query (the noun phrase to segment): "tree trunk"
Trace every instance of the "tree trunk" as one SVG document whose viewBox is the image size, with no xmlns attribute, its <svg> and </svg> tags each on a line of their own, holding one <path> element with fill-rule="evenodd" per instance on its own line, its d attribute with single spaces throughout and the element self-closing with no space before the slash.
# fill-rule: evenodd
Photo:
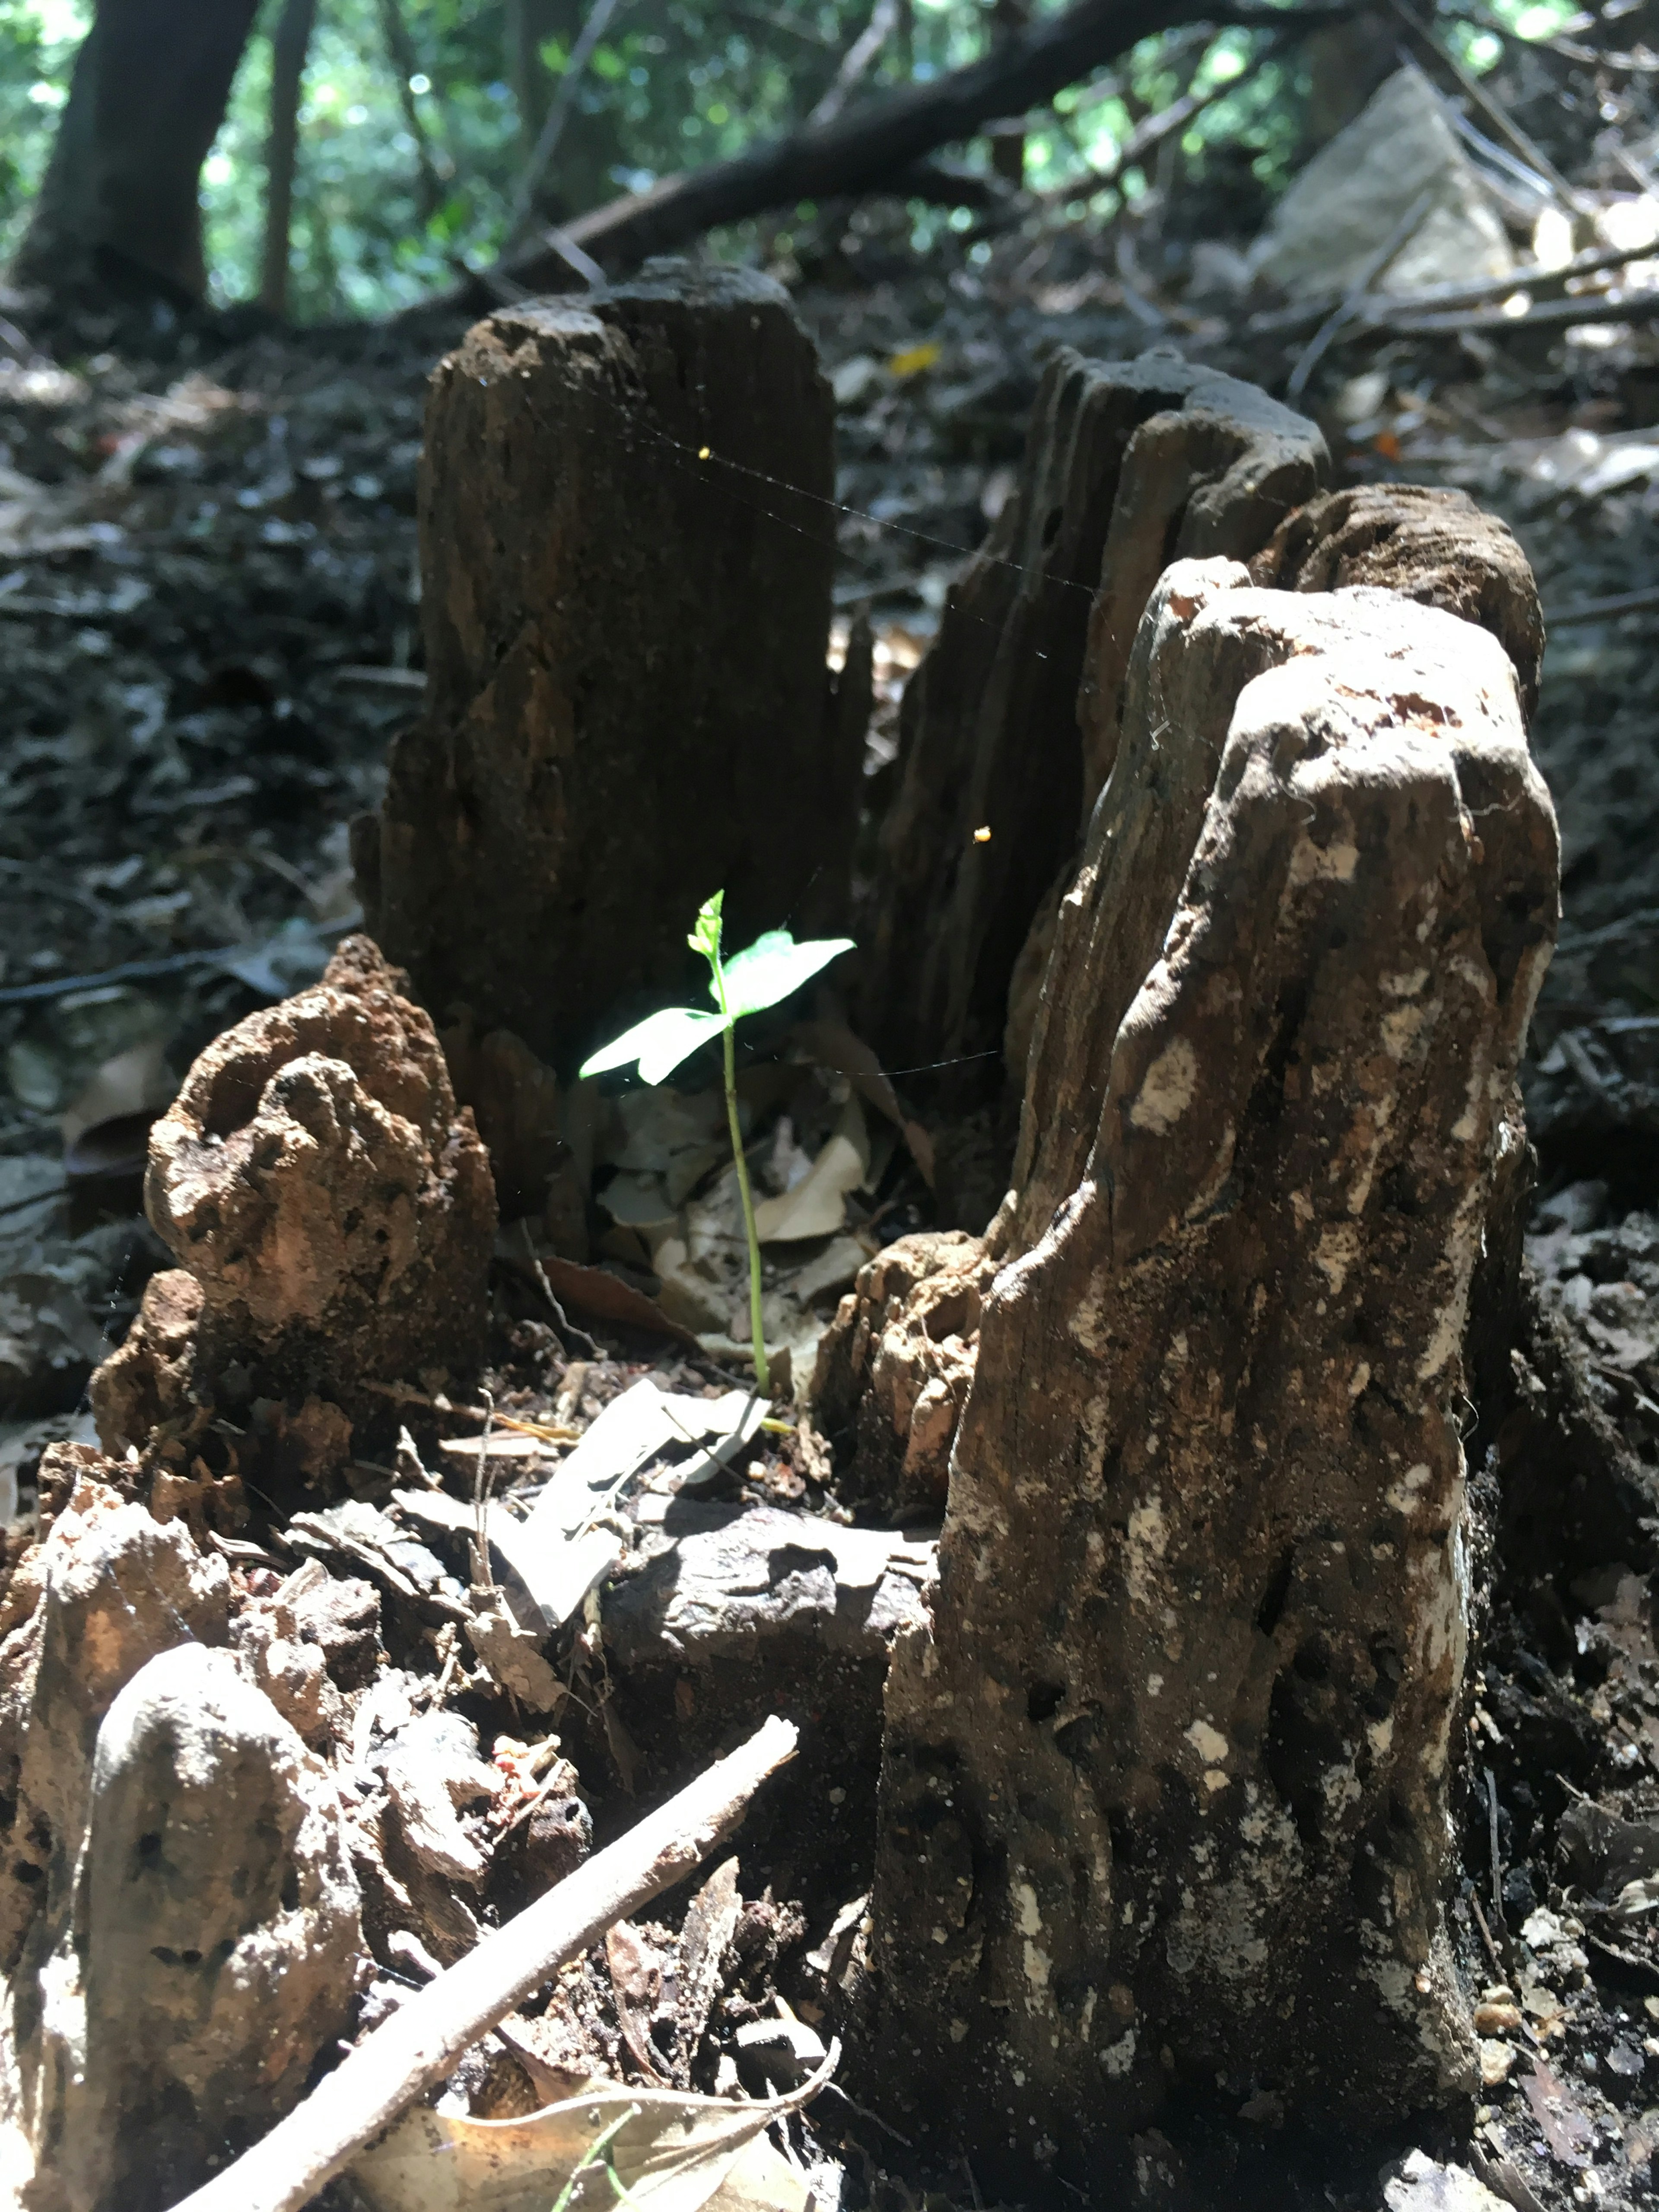
<svg viewBox="0 0 1659 2212">
<path fill-rule="evenodd" d="M 182 303 L 201 298 L 205 288 L 199 200 L 200 167 L 222 122 L 231 85 L 256 13 L 255 0 L 99 0 L 95 21 L 77 56 L 70 93 L 42 190 L 15 266 L 19 279 L 60 290 L 76 283 L 138 280 Z"/>
<path fill-rule="evenodd" d="M 315 0 L 287 0 L 273 34 L 266 161 L 266 201 L 260 303 L 272 316 L 285 317 L 288 307 L 292 208 L 298 151 L 298 115 L 306 61 L 315 15 Z"/>
<path fill-rule="evenodd" d="M 1126 915 L 1066 970 L 1063 992 L 1109 1054 L 1065 1100 L 1077 1133 L 1094 1132 L 1079 1180 L 1031 1250 L 995 1279 L 956 1452 L 932 1629 L 902 1638 L 890 1680 L 874 1917 L 882 2027 L 876 2071 L 994 2187 L 1037 2167 L 1099 2188 L 1103 2160 L 1181 2096 L 1231 2110 L 1260 2094 L 1319 2120 L 1377 2119 L 1466 2099 L 1479 2075 L 1445 1920 L 1468 1593 L 1461 1413 L 1465 1310 L 1498 1164 L 1522 1145 L 1514 1073 L 1556 926 L 1559 851 L 1549 799 L 1528 754 L 1513 668 L 1485 632 L 1388 593 L 1294 594 L 1254 588 L 1237 564 L 1212 559 L 1170 568 L 1139 628 L 1115 764 L 1073 896 L 1090 913 Z"/>
<path fill-rule="evenodd" d="M 1158 353 L 1131 365 L 1100 365 L 1063 350 L 1051 361 L 1038 395 L 1019 484 L 988 539 L 949 595 L 938 637 L 904 697 L 897 787 L 880 830 L 881 859 L 865 988 L 865 1029 L 890 1064 L 965 1060 L 957 1096 L 974 1080 L 994 1091 L 1017 963 L 1045 898 L 1071 871 L 1085 821 L 1112 761 L 1122 674 L 1139 616 L 1168 552 L 1249 556 L 1261 550 L 1284 514 L 1315 491 L 1327 463 L 1318 431 L 1252 388 Z M 1030 1016 L 1015 1009 L 1015 1033 L 1029 1033 Z M 1009 1063 L 1007 1077 L 1018 1090 L 1024 1066 Z"/>
<path fill-rule="evenodd" d="M 729 940 L 831 920 L 848 896 L 864 732 L 857 713 L 838 714 L 826 668 L 834 548 L 832 402 L 808 341 L 776 286 L 742 271 L 663 272 L 575 309 L 532 304 L 478 325 L 434 379 L 421 496 L 428 691 L 422 719 L 395 744 L 382 814 L 360 831 L 356 855 L 369 926 L 439 1014 L 464 1001 L 482 1030 L 512 1029 L 546 1060 L 573 1067 L 612 1023 L 696 990 L 684 935 L 700 902 L 724 885 Z"/>
</svg>

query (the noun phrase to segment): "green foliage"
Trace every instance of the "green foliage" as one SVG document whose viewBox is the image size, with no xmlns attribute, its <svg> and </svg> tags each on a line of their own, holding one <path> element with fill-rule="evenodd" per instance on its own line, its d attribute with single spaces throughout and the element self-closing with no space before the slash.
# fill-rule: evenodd
<svg viewBox="0 0 1659 2212">
<path fill-rule="evenodd" d="M 777 1005 L 854 944 L 852 939 L 813 940 L 798 945 L 787 929 L 766 933 L 726 963 L 721 956 L 723 891 L 716 891 L 701 908 L 687 944 L 707 960 L 710 972 L 708 988 L 718 1012 L 687 1008 L 667 1008 L 647 1018 L 587 1060 L 579 1073 L 583 1079 L 636 1062 L 642 1080 L 654 1085 L 701 1045 L 718 1035 L 723 1039 L 725 1088 L 730 1133 L 749 1249 L 751 1325 L 757 1390 L 764 1393 L 769 1386 L 761 1313 L 761 1262 L 752 1200 L 738 1115 L 732 1036 L 738 1019 Z"/>
<path fill-rule="evenodd" d="M 45 173 L 58 112 L 64 103 L 74 54 L 92 16 L 88 0 L 0 0 L 0 263 L 8 258 L 22 234 L 30 204 Z"/>
<path fill-rule="evenodd" d="M 797 943 L 787 929 L 765 933 L 746 949 L 723 962 L 720 951 L 722 892 L 717 892 L 701 908 L 688 945 L 708 961 L 710 971 L 708 990 L 718 1011 L 712 1012 L 693 1008 L 666 1008 L 649 1017 L 589 1058 L 579 1072 L 583 1079 L 637 1063 L 641 1079 L 651 1085 L 660 1082 L 702 1044 L 733 1029 L 738 1019 L 779 1004 L 842 952 L 853 949 L 853 939 L 842 939 Z"/>
<path fill-rule="evenodd" d="M 301 321 L 386 313 L 450 280 L 458 261 L 485 265 L 501 248 L 519 172 L 587 13 L 590 0 L 517 0 L 530 34 L 524 54 L 513 52 L 509 0 L 398 0 L 416 64 L 412 97 L 441 187 L 431 212 L 379 0 L 320 0 L 305 83 L 293 234 L 291 312 Z M 557 220 L 672 172 L 722 158 L 802 120 L 833 80 L 842 53 L 869 18 L 871 0 L 623 0 L 583 77 L 554 166 L 543 212 Z M 1153 181 L 1136 168 L 1103 191 L 1097 173 L 1112 167 L 1134 123 L 1192 88 L 1242 79 L 1194 118 L 1180 142 L 1189 174 L 1229 174 L 1241 148 L 1266 185 L 1279 185 L 1299 154 L 1301 62 L 1295 55 L 1246 72 L 1261 33 L 1235 27 L 1210 37 L 1183 28 L 1146 41 L 1034 120 L 1027 142 L 1027 179 L 1042 192 L 1077 188 L 1076 212 L 1106 216 Z M 43 172 L 92 0 L 0 0 L 0 257 L 16 244 Z M 262 236 L 270 36 L 281 0 L 265 0 L 202 188 L 214 297 L 228 303 L 256 291 Z M 855 98 L 910 75 L 924 80 L 979 57 L 992 37 L 992 0 L 915 0 L 909 52 L 890 39 Z M 1547 36 L 1569 17 L 1571 0 L 1490 0 L 1486 19 L 1519 40 Z M 1460 19 L 1442 24 L 1468 67 L 1490 69 L 1503 50 L 1497 32 Z M 967 228 L 967 212 L 916 206 L 912 241 L 922 250 L 943 227 Z M 1040 13 L 1058 10 L 1067 0 L 1036 0 Z M 747 228 L 727 242 L 752 245 Z"/>
</svg>

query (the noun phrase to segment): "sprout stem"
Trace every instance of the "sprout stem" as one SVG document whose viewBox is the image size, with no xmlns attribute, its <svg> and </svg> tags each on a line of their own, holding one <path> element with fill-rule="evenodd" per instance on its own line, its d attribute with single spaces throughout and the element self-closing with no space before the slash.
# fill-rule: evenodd
<svg viewBox="0 0 1659 2212">
<path fill-rule="evenodd" d="M 725 1090 L 729 1129 L 748 1243 L 750 1318 L 757 1395 L 769 1394 L 769 1376 L 763 1337 L 761 1258 L 750 1181 L 740 1127 L 735 1080 L 734 1027 L 728 1018 L 723 1037 Z M 727 1013 L 723 969 L 717 952 L 711 956 L 722 1013 Z"/>
</svg>

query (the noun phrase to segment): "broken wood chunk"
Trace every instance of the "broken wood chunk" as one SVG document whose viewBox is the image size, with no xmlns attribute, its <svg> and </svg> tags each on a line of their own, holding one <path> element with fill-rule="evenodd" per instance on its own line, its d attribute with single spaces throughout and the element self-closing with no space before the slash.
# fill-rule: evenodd
<svg viewBox="0 0 1659 2212">
<path fill-rule="evenodd" d="M 477 1361 L 487 1312 L 484 1284 L 495 1218 L 488 1161 L 467 1110 L 459 1109 L 430 1019 L 406 997 L 407 981 L 364 937 L 344 940 L 316 988 L 246 1018 L 204 1050 L 151 1136 L 146 1211 L 182 1265 L 154 1280 L 129 1339 L 94 1376 L 91 1394 L 106 1449 L 144 1448 L 157 1425 L 212 1406 L 270 1433 L 273 1450 L 312 1476 L 343 1462 L 355 1420 L 386 1413 L 363 1385 L 434 1370 L 461 1376 Z"/>
<path fill-rule="evenodd" d="M 751 271 L 665 263 L 617 291 L 506 308 L 475 327 L 432 379 L 420 495 L 428 690 L 422 718 L 395 743 L 381 815 L 360 825 L 355 853 L 368 926 L 411 971 L 426 1005 L 470 1006 L 481 1034 L 505 1027 L 561 1072 L 573 1068 L 619 1013 L 650 1011 L 684 988 L 689 921 L 714 884 L 725 885 L 729 939 L 739 943 L 799 912 L 800 887 L 822 868 L 809 921 L 832 921 L 848 894 L 865 732 L 854 696 L 868 684 L 867 654 L 849 653 L 842 705 L 826 669 L 834 544 L 833 399 L 781 289 Z"/>
<path fill-rule="evenodd" d="M 0 1648 L 7 1697 L 0 1718 L 0 1744 L 20 1760 L 0 1893 L 0 1969 L 9 1974 L 7 2029 L 16 2032 L 15 2002 L 63 1934 L 84 1833 L 94 1748 L 99 1726 L 118 1693 L 151 1657 L 185 1639 L 222 1646 L 228 1638 L 229 1574 L 222 1559 L 200 1553 L 183 1522 L 159 1525 L 143 1507 L 126 1503 L 95 1471 L 95 1455 L 83 1454 L 76 1486 L 38 1551 L 31 1581 L 40 1593 L 36 1605 Z"/>
<path fill-rule="evenodd" d="M 1115 748 L 1122 672 L 1147 595 L 1171 555 L 1255 554 L 1285 514 L 1317 490 L 1328 463 L 1318 429 L 1253 387 L 1157 352 L 1128 364 L 1093 362 L 1062 348 L 1044 371 L 1016 492 L 947 599 L 938 635 L 904 695 L 896 793 L 882 823 L 873 926 L 868 930 L 862 1028 L 892 1066 L 994 1053 L 1002 1042 L 1014 967 L 1042 901 L 1072 855 Z"/>
<path fill-rule="evenodd" d="M 1559 851 L 1550 799 L 1528 753 L 1514 669 L 1500 646 L 1471 624 L 1372 587 L 1311 596 L 1253 589 L 1236 563 L 1178 562 L 1165 575 L 1138 639 L 1119 756 L 1076 895 L 1080 926 L 1039 1054 L 1054 1055 L 1049 1111 L 1034 1133 L 1058 1207 L 992 1286 L 955 1459 L 931 1628 L 901 1633 L 890 1679 L 874 1916 L 883 2026 L 875 2072 L 987 2173 L 1026 2173 L 1043 2137 L 1078 2180 L 1109 2138 L 1143 2130 L 1181 2084 L 1269 2081 L 1287 2110 L 1364 2119 L 1455 2103 L 1478 2082 L 1477 2055 L 1444 1921 L 1468 1595 L 1469 1522 L 1460 1435 L 1466 1310 L 1502 1145 L 1514 1142 L 1514 1072 L 1556 928 Z"/>
</svg>

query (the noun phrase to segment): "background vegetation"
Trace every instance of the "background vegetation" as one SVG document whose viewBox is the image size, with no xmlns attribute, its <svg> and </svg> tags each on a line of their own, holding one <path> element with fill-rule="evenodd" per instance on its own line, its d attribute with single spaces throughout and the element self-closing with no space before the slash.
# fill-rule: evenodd
<svg viewBox="0 0 1659 2212">
<path fill-rule="evenodd" d="M 385 313 L 449 280 L 458 262 L 486 264 L 501 247 L 524 154 L 567 62 L 586 10 L 580 0 L 320 0 L 305 82 L 292 246 L 291 312 L 300 322 Z M 869 0 L 622 0 L 582 81 L 555 167 L 555 211 L 571 213 L 666 173 L 737 153 L 749 139 L 800 123 L 832 82 L 842 53 L 869 18 Z M 1092 190 L 1089 173 L 1111 165 L 1134 122 L 1179 94 L 1243 75 L 1256 33 L 1227 31 L 1205 46 L 1195 85 L 1194 33 L 1185 30 L 1143 42 L 1116 71 L 1063 94 L 1027 135 L 1026 183 L 1045 193 L 1075 185 L 1079 200 L 1112 212 L 1116 193 Z M 0 0 L 0 259 L 15 245 L 45 167 L 77 46 L 90 19 L 89 0 Z M 271 33 L 282 0 L 267 0 L 203 179 L 213 297 L 227 304 L 258 292 Z M 1196 116 L 1180 144 L 1191 172 L 1242 153 L 1269 188 L 1292 161 L 1301 137 L 1302 63 L 1269 63 Z M 993 34 L 992 7 L 980 0 L 912 0 L 909 32 L 890 37 L 865 86 L 933 74 L 983 52 Z M 1550 34 L 1571 15 L 1567 0 L 1493 0 L 1441 25 L 1471 68 L 1489 69 L 1500 55 L 1499 30 L 1526 38 Z M 416 67 L 404 93 L 390 48 L 398 6 Z M 950 214 L 917 204 L 912 212 L 919 249 Z M 413 117 L 440 189 L 424 191 Z M 1131 198 L 1148 185 L 1133 169 L 1121 182 Z M 990 158 L 982 141 L 967 156 L 982 167 Z"/>
</svg>

